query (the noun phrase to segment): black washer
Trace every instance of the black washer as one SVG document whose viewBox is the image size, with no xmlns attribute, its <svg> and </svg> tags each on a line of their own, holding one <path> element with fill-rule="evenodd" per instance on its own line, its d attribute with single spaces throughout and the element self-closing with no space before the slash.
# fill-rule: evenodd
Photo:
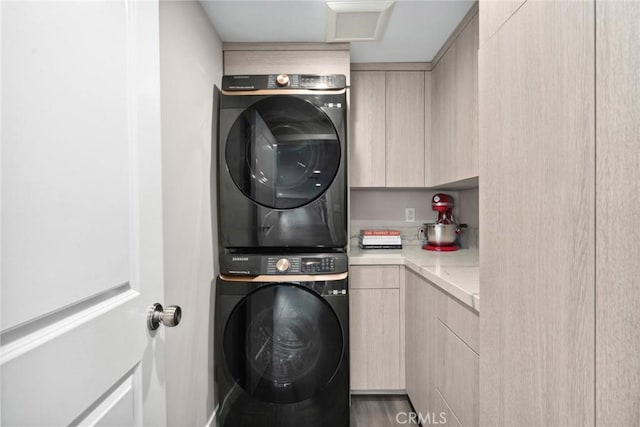
<svg viewBox="0 0 640 427">
<path fill-rule="evenodd" d="M 349 427 L 349 383 L 348 288 L 347 279 L 342 275 L 336 280 L 282 283 L 245 281 L 241 278 L 217 279 L 216 288 L 214 338 L 215 373 L 219 411 L 217 418 L 217 427 Z"/>
</svg>

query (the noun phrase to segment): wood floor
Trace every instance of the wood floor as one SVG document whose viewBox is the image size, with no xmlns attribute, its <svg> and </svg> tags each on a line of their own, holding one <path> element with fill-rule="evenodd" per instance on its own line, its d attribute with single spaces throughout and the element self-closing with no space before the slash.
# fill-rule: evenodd
<svg viewBox="0 0 640 427">
<path fill-rule="evenodd" d="M 404 426 L 411 425 L 407 423 L 408 418 L 407 414 L 413 410 L 406 396 L 352 396 L 350 416 L 351 418 L 351 427 L 383 427 Z"/>
</svg>

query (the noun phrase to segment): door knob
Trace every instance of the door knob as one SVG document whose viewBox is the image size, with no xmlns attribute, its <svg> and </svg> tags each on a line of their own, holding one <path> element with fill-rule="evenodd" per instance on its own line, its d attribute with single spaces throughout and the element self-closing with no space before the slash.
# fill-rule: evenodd
<svg viewBox="0 0 640 427">
<path fill-rule="evenodd" d="M 160 303 L 156 303 L 148 307 L 147 318 L 147 325 L 150 330 L 155 330 L 159 328 L 161 323 L 167 327 L 173 327 L 179 325 L 181 318 L 181 308 L 178 306 L 168 306 L 165 310 Z"/>
</svg>

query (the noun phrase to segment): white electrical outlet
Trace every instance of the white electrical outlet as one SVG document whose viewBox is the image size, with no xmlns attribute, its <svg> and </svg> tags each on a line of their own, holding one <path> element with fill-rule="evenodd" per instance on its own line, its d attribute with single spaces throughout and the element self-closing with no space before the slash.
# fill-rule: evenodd
<svg viewBox="0 0 640 427">
<path fill-rule="evenodd" d="M 415 222 L 415 208 L 405 208 L 405 221 L 408 222 Z"/>
</svg>

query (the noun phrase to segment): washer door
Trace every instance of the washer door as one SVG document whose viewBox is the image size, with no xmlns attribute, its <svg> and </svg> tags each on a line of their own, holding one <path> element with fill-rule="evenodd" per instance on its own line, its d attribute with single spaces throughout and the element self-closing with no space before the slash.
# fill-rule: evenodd
<svg viewBox="0 0 640 427">
<path fill-rule="evenodd" d="M 323 194 L 329 187 L 339 168 L 341 152 L 339 138 L 335 128 L 329 118 L 324 112 L 309 101 L 290 95 L 282 95 L 264 98 L 244 110 L 231 127 L 225 146 L 225 156 L 228 169 L 235 185 L 248 197 L 260 205 L 276 209 L 290 209 L 299 207 L 311 202 Z"/>
<path fill-rule="evenodd" d="M 225 362 L 230 373 L 238 385 L 254 398 L 261 401 L 276 403 L 295 403 L 311 398 L 325 388 L 335 375 L 343 355 L 343 334 L 338 318 L 327 302 L 316 294 L 302 287 L 291 284 L 273 284 L 261 288 L 248 295 L 239 303 L 231 314 L 224 331 L 223 339 Z"/>
</svg>

